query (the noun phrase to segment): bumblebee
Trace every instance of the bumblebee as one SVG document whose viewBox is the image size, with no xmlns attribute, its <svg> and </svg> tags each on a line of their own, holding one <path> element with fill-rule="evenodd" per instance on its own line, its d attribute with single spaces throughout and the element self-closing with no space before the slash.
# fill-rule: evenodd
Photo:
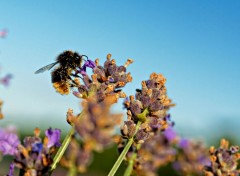
<svg viewBox="0 0 240 176">
<path fill-rule="evenodd" d="M 59 64 L 59 66 L 53 70 L 51 74 L 52 82 L 53 86 L 57 92 L 63 95 L 65 94 L 69 94 L 70 90 L 70 88 L 76 86 L 77 84 L 72 78 L 71 76 L 76 77 L 80 77 L 77 75 L 79 70 L 81 70 L 81 66 L 83 59 L 84 61 L 83 57 L 85 57 L 89 58 L 85 55 L 80 55 L 76 52 L 69 51 L 65 51 L 59 55 L 56 59 L 56 62 L 52 63 L 41 68 L 34 73 L 36 74 L 41 73 L 45 71 L 49 70 L 55 66 L 55 65 Z M 75 72 L 75 73 L 72 72 L 76 71 Z"/>
</svg>

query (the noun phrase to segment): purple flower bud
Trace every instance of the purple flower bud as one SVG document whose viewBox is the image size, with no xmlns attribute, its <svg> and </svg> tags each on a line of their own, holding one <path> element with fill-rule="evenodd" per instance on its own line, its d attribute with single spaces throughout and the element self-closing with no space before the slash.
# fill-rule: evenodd
<svg viewBox="0 0 240 176">
<path fill-rule="evenodd" d="M 13 176 L 14 168 L 15 167 L 14 163 L 11 163 L 9 167 L 9 174 L 8 172 L 7 176 Z"/>
<path fill-rule="evenodd" d="M 167 140 L 171 142 L 172 141 L 176 138 L 176 135 L 177 137 L 175 130 L 174 132 L 173 128 L 170 127 L 168 128 L 164 131 L 164 135 L 167 139 Z"/>
<path fill-rule="evenodd" d="M 82 67 L 82 70 L 86 72 L 86 68 L 88 67 L 93 69 L 94 68 L 96 67 L 95 62 L 88 59 L 84 64 Z"/>
<path fill-rule="evenodd" d="M 59 147 L 60 145 L 61 147 L 60 139 L 61 131 L 60 129 L 56 129 L 54 130 L 50 128 L 49 129 L 45 131 L 45 135 L 46 135 L 48 139 L 48 143 L 47 147 L 50 148 L 53 146 Z"/>
<path fill-rule="evenodd" d="M 185 149 L 189 146 L 189 141 L 186 139 L 181 139 L 178 145 L 179 145 L 180 148 Z"/>
<path fill-rule="evenodd" d="M 167 114 L 164 118 L 169 121 L 171 120 L 171 115 L 169 114 Z"/>
<path fill-rule="evenodd" d="M 85 63 L 84 65 L 87 67 L 92 68 L 92 69 L 96 67 L 96 65 L 94 61 L 88 59 Z"/>
<path fill-rule="evenodd" d="M 17 149 L 17 147 L 20 143 L 18 136 L 16 134 L 8 132 L 2 129 L 0 129 L 0 152 L 2 152 L 4 156 L 5 155 L 14 155 L 16 153 Z"/>
</svg>

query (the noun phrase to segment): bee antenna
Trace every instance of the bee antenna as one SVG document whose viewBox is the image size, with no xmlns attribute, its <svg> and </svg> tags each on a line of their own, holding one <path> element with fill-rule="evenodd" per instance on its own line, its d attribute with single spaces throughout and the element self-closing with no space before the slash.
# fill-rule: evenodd
<svg viewBox="0 0 240 176">
<path fill-rule="evenodd" d="M 88 61 L 88 57 L 89 56 L 83 55 L 81 55 L 81 59 L 82 57 L 86 57 Z M 87 61 L 85 59 L 82 60 Z"/>
</svg>

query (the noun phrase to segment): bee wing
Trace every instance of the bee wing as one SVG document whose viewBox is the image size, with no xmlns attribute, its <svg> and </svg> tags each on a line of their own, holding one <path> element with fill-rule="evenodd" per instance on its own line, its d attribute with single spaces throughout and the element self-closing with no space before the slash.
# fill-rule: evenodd
<svg viewBox="0 0 240 176">
<path fill-rule="evenodd" d="M 41 73 L 47 70 L 50 70 L 53 66 L 57 64 L 59 62 L 55 62 L 55 63 L 50 64 L 43 67 L 36 71 L 35 74 Z"/>
</svg>

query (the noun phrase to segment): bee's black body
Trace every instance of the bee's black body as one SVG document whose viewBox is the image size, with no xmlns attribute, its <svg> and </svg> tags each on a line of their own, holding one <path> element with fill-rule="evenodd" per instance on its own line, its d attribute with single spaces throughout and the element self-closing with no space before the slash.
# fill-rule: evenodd
<svg viewBox="0 0 240 176">
<path fill-rule="evenodd" d="M 76 52 L 74 52 L 67 50 L 69 51 L 65 51 L 58 56 L 55 63 L 53 63 L 41 68 L 34 73 L 38 74 L 36 73 L 41 73 L 47 70 L 49 70 L 54 66 L 57 64 L 59 64 L 59 66 L 53 70 L 51 74 L 52 78 L 52 80 L 51 80 L 56 91 L 62 94 L 68 94 L 69 92 L 69 87 L 70 87 L 75 84 L 71 77 L 71 76 L 75 76 L 76 78 L 76 73 L 75 74 L 71 73 L 74 71 L 76 72 L 77 70 L 77 69 L 81 69 L 81 65 L 83 58 L 82 59 L 83 56 L 88 57 L 84 55 L 80 55 Z"/>
</svg>

